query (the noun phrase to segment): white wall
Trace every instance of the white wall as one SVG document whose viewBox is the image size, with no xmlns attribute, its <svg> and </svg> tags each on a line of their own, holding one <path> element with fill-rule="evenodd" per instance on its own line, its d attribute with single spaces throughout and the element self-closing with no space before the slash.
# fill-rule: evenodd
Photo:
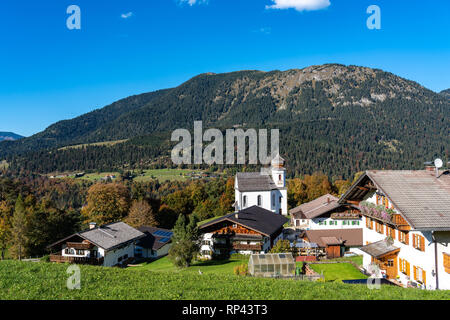
<svg viewBox="0 0 450 320">
<path fill-rule="evenodd" d="M 362 219 L 342 220 L 337 219 L 333 219 L 329 217 L 325 218 L 318 218 L 310 219 L 309 226 L 310 230 L 331 229 L 358 229 L 362 228 Z M 321 225 L 320 222 L 325 223 Z"/>
<path fill-rule="evenodd" d="M 432 243 L 431 232 L 410 231 L 408 235 L 409 237 L 409 246 L 399 241 L 399 231 L 395 229 L 395 237 L 393 245 L 400 248 L 398 259 L 400 258 L 409 262 L 410 266 L 410 280 L 414 282 L 413 275 L 413 266 L 422 268 L 426 273 L 426 289 L 435 289 L 436 285 L 436 279 L 433 275 L 433 270 L 435 270 L 435 254 L 434 243 Z M 450 247 L 439 243 L 438 248 L 438 272 L 440 285 L 440 289 L 450 289 L 450 274 L 446 273 L 443 266 L 443 256 L 442 252 L 450 253 Z M 375 223 L 373 230 L 366 228 L 366 216 L 363 219 L 363 240 L 364 246 L 367 242 L 372 243 L 386 239 L 386 233 L 381 234 L 375 231 Z M 413 234 L 417 234 L 422 235 L 425 239 L 425 251 L 420 251 L 412 246 L 413 241 L 412 238 Z M 450 243 L 450 232 L 441 232 L 441 238 L 443 242 L 447 244 Z M 363 265 L 366 269 L 371 262 L 371 256 L 364 253 L 363 256 Z M 408 277 L 398 270 L 400 277 L 399 281 L 406 285 L 408 281 Z M 385 232 L 386 225 L 384 229 Z"/>
<path fill-rule="evenodd" d="M 102 249 L 100 248 L 99 252 L 101 252 L 101 256 L 104 256 L 104 261 L 103 266 L 111 267 L 119 263 L 118 258 L 128 254 L 128 257 L 134 257 L 135 243 L 131 243 L 126 246 L 122 248 L 116 249 L 110 250 L 112 251 L 106 251 L 106 252 Z"/>
</svg>

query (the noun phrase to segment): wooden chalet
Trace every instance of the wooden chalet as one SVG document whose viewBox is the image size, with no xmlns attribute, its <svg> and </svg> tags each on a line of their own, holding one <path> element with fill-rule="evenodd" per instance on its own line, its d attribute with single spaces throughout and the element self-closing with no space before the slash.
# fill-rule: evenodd
<svg viewBox="0 0 450 320">
<path fill-rule="evenodd" d="M 255 253 L 267 253 L 277 241 L 282 238 L 283 225 L 290 220 L 283 216 L 257 206 L 253 206 L 246 209 L 218 218 L 203 225 L 199 228 L 202 234 L 201 255 L 206 258 L 221 257 L 225 257 L 232 253 L 250 254 Z"/>
</svg>

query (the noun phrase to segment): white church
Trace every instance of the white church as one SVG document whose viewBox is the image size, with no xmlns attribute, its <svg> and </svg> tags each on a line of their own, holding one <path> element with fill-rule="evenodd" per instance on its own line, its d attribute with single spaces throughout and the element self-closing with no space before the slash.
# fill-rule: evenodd
<svg viewBox="0 0 450 320">
<path fill-rule="evenodd" d="M 268 171 L 254 172 L 245 172 L 237 173 L 235 180 L 235 209 L 238 211 L 255 205 L 276 213 L 284 215 L 288 215 L 287 204 L 286 169 L 284 167 L 285 160 L 278 155 L 271 161 L 271 167 Z"/>
</svg>

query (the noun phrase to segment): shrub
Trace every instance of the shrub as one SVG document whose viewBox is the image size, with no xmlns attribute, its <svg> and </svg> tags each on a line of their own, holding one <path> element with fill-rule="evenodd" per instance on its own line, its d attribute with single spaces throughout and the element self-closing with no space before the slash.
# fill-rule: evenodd
<svg viewBox="0 0 450 320">
<path fill-rule="evenodd" d="M 245 276 L 248 275 L 248 265 L 246 264 L 242 264 L 235 267 L 234 268 L 234 274 L 237 275 Z"/>
</svg>

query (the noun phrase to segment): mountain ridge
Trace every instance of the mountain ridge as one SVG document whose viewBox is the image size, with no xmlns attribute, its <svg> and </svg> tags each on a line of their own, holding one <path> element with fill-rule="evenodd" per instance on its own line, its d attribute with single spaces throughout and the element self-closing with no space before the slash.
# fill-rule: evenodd
<svg viewBox="0 0 450 320">
<path fill-rule="evenodd" d="M 439 93 L 441 95 L 449 99 L 450 99 L 450 87 L 449 89 L 443 90 Z"/>
<path fill-rule="evenodd" d="M 5 141 L 13 141 L 21 139 L 25 137 L 12 132 L 0 132 L 0 142 Z"/>
<path fill-rule="evenodd" d="M 130 139 L 127 143 L 108 149 L 131 147 L 125 153 L 135 149 L 147 140 L 153 141 L 151 154 L 166 154 L 170 147 L 166 137 L 176 128 L 192 129 L 194 120 L 202 120 L 204 127 L 231 128 L 236 125 L 244 127 L 279 127 L 281 131 L 281 145 L 293 162 L 292 173 L 310 172 L 314 167 L 330 173 L 333 165 L 326 161 L 337 161 L 344 170 L 339 172 L 348 175 L 350 171 L 371 167 L 404 167 L 416 165 L 426 157 L 440 156 L 448 151 L 448 144 L 450 101 L 417 83 L 379 69 L 335 64 L 327 64 L 298 69 L 268 71 L 248 70 L 218 74 L 206 73 L 198 75 L 176 87 L 129 97 L 102 108 L 76 118 L 56 123 L 40 133 L 28 138 L 0 146 L 0 151 L 10 156 L 38 152 L 45 158 L 45 150 L 69 145 L 126 139 Z M 31 170 L 41 166 L 24 160 L 20 165 Z M 308 159 L 304 150 L 317 152 Z M 125 161 L 138 163 L 130 154 Z M 121 161 L 107 161 L 116 165 Z M 80 159 L 80 166 L 87 161 Z M 348 166 L 343 161 L 351 162 Z M 50 166 L 43 171 L 51 170 Z M 163 149 L 156 151 L 161 145 Z"/>
</svg>

